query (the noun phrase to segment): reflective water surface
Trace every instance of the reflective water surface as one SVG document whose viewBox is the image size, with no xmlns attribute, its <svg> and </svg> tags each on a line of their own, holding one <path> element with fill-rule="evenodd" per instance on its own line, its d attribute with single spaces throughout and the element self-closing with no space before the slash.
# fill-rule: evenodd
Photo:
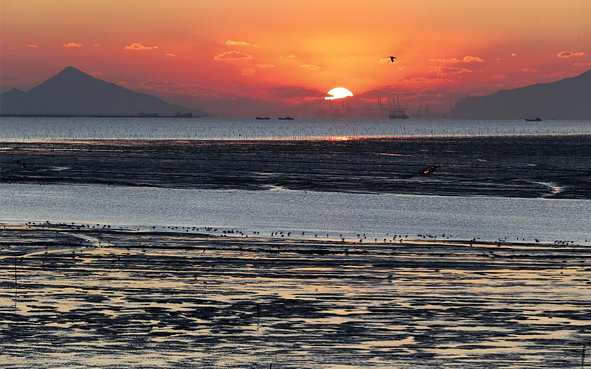
<svg viewBox="0 0 591 369">
<path fill-rule="evenodd" d="M 108 223 L 120 226 L 207 226 L 251 232 L 257 231 L 266 236 L 279 231 L 292 232 L 292 236 L 315 237 L 337 239 L 343 237 L 349 239 L 359 238 L 356 234 L 366 234 L 367 239 L 403 235 L 412 238 L 431 236 L 441 239 L 480 239 L 490 241 L 504 240 L 533 242 L 537 239 L 542 242 L 567 241 L 584 244 L 591 241 L 591 202 L 584 200 L 526 199 L 491 197 L 420 196 L 382 195 L 288 191 L 277 188 L 266 191 L 177 189 L 159 188 L 58 185 L 0 184 L 0 221 L 34 221 Z"/>
<path fill-rule="evenodd" d="M 2 117 L 0 121 L 0 141 L 43 140 L 51 139 L 64 140 L 89 139 L 187 139 L 195 140 L 214 139 L 289 139 L 363 137 L 411 137 L 434 136 L 466 136 L 533 135 L 560 135 L 591 134 L 591 121 L 555 121 L 529 122 L 521 121 L 431 120 L 313 120 L 299 119 L 292 121 L 258 121 L 254 119 L 199 118 L 191 119 L 157 118 L 62 118 Z"/>
</svg>

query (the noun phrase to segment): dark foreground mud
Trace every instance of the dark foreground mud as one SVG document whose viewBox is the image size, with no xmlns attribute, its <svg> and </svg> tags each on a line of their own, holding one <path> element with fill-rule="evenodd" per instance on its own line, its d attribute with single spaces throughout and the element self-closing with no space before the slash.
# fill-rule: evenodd
<svg viewBox="0 0 591 369">
<path fill-rule="evenodd" d="M 151 186 L 181 188 L 266 190 L 275 186 L 296 190 L 378 193 L 448 195 L 480 195 L 518 197 L 542 197 L 591 199 L 591 136 L 573 137 L 517 137 L 402 139 L 385 139 L 294 141 L 123 141 L 0 143 L 0 182 L 5 183 L 41 183 L 100 184 L 120 186 Z M 434 171 L 425 170 L 431 166 L 437 166 Z M 416 175 L 424 170 L 428 175 Z"/>
<path fill-rule="evenodd" d="M 589 263 L 591 249 L 573 246 L 511 245 L 477 245 L 448 241 L 361 244 L 314 240 L 284 240 L 167 232 L 96 229 L 55 225 L 43 227 L 0 226 L 0 367 L 5 368 L 81 368 L 92 367 L 115 368 L 362 368 L 574 368 L 580 366 L 582 345 L 591 338 L 591 283 Z"/>
</svg>

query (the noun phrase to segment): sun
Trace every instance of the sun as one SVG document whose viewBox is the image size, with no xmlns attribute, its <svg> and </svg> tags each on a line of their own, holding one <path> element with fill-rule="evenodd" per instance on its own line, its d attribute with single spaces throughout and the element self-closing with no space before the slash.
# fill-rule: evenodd
<svg viewBox="0 0 591 369">
<path fill-rule="evenodd" d="M 343 87 L 337 87 L 332 89 L 326 94 L 330 96 L 325 97 L 325 100 L 333 100 L 345 98 L 349 97 L 353 97 L 353 93 L 349 90 Z"/>
</svg>

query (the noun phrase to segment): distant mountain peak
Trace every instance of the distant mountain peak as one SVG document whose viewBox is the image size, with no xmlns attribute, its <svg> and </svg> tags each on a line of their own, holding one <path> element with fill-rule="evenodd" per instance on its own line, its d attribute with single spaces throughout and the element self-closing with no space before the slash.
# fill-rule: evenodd
<svg viewBox="0 0 591 369">
<path fill-rule="evenodd" d="M 9 115 L 109 116 L 138 116 L 141 112 L 174 117 L 177 112 L 191 113 L 195 116 L 206 116 L 206 113 L 197 109 L 189 109 L 175 104 L 171 104 L 154 96 L 133 91 L 117 85 L 94 77 L 72 66 L 68 66 L 54 76 L 25 93 L 19 90 L 12 90 L 1 95 L 2 103 L 0 114 Z"/>
<path fill-rule="evenodd" d="M 79 77 L 86 78 L 95 78 L 90 75 L 74 67 L 70 66 L 69 66 L 65 68 L 54 77 L 69 78 L 81 78 Z"/>
<path fill-rule="evenodd" d="M 27 94 L 23 91 L 17 88 L 13 88 L 5 92 L 5 94 L 19 95 L 23 95 Z"/>
</svg>

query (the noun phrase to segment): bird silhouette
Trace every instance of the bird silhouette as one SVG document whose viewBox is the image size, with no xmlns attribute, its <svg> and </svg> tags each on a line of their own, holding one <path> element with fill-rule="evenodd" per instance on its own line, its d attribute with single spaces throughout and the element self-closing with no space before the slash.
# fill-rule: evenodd
<svg viewBox="0 0 591 369">
<path fill-rule="evenodd" d="M 390 59 L 392 63 L 397 59 L 395 56 L 390 56 Z"/>
</svg>

